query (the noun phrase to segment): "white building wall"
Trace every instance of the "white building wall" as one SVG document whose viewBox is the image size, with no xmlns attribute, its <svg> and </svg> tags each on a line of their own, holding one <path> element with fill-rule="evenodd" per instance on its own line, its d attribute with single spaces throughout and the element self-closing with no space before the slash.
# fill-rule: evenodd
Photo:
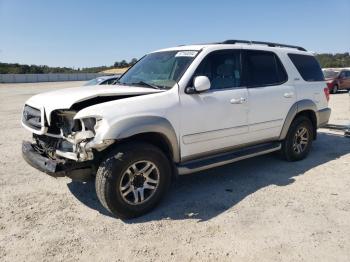
<svg viewBox="0 0 350 262">
<path fill-rule="evenodd" d="M 15 83 L 38 82 L 46 82 L 67 81 L 79 81 L 90 80 L 99 76 L 105 75 L 107 74 L 93 73 L 52 73 L 50 74 L 0 74 L 0 83 Z"/>
</svg>

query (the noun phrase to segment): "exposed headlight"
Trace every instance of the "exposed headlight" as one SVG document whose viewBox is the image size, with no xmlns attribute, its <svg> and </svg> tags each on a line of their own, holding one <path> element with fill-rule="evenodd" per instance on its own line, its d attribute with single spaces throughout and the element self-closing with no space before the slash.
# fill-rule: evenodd
<svg viewBox="0 0 350 262">
<path fill-rule="evenodd" d="M 97 121 L 96 118 L 92 118 L 93 117 L 89 118 L 84 118 L 81 120 L 83 124 L 83 129 L 95 132 L 95 126 Z"/>
</svg>

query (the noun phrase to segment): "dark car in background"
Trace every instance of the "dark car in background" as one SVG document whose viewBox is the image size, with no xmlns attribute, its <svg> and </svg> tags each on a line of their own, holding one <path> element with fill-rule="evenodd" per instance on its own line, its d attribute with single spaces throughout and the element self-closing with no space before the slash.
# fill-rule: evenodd
<svg viewBox="0 0 350 262">
<path fill-rule="evenodd" d="M 108 76 L 101 76 L 93 79 L 84 84 L 84 86 L 99 85 L 109 85 L 113 84 L 119 79 L 120 75 L 112 75 Z"/>
<path fill-rule="evenodd" d="M 338 92 L 338 90 L 345 89 L 350 89 L 350 69 L 324 69 L 323 71 L 326 82 L 330 93 L 334 94 Z"/>
</svg>

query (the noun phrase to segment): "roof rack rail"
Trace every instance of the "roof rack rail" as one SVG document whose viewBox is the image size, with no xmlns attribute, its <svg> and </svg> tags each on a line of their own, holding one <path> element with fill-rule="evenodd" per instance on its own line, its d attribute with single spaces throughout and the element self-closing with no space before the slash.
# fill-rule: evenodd
<svg viewBox="0 0 350 262">
<path fill-rule="evenodd" d="M 266 45 L 270 47 L 282 47 L 293 48 L 297 49 L 301 51 L 308 51 L 304 48 L 299 46 L 288 45 L 276 43 L 270 42 L 257 41 L 241 40 L 227 40 L 220 43 L 218 44 L 235 44 L 239 43 L 250 44 L 255 44 Z"/>
</svg>

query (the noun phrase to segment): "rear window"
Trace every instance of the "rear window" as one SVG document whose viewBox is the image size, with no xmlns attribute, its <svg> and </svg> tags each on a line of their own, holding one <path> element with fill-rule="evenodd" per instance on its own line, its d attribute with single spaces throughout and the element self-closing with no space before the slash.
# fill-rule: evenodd
<svg viewBox="0 0 350 262">
<path fill-rule="evenodd" d="M 278 85 L 287 81 L 288 78 L 285 70 L 277 55 L 272 52 L 252 50 L 246 50 L 244 58 L 244 70 L 246 82 L 248 87 L 255 87 L 271 85 Z"/>
<path fill-rule="evenodd" d="M 324 76 L 322 72 L 321 68 L 315 57 L 309 55 L 289 54 L 288 55 L 289 57 L 293 63 L 304 80 L 309 82 L 316 81 L 324 81 Z"/>
</svg>

